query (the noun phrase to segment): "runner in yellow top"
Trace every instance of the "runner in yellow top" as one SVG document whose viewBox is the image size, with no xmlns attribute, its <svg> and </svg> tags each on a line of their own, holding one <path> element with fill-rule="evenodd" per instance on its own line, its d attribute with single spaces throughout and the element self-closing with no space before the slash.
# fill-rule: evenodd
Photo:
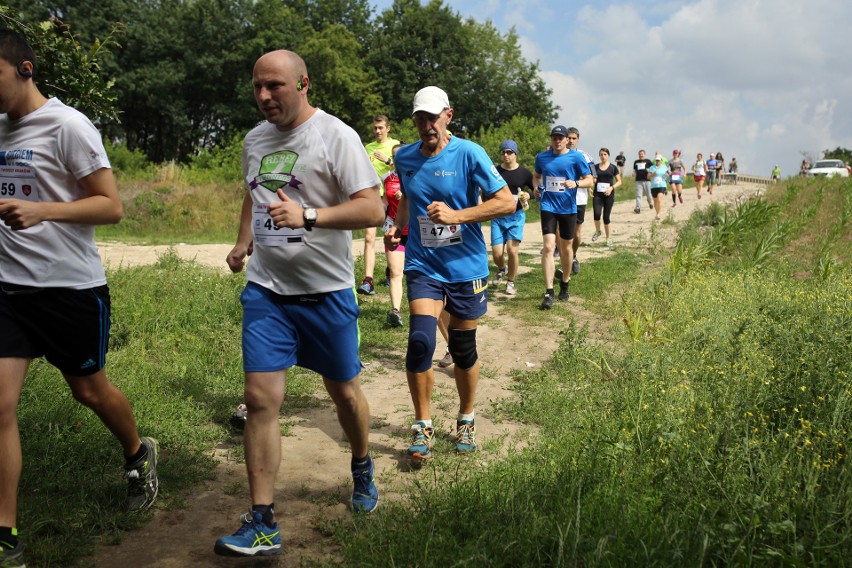
<svg viewBox="0 0 852 568">
<path fill-rule="evenodd" d="M 399 141 L 389 137 L 390 127 L 389 120 L 386 115 L 377 115 L 373 120 L 373 130 L 376 141 L 365 145 L 365 149 L 380 179 L 382 179 L 393 170 L 393 163 L 392 148 L 400 143 Z M 365 277 L 362 283 L 357 289 L 359 294 L 371 295 L 375 294 L 373 275 L 375 264 L 375 248 L 376 228 L 372 227 L 365 230 L 364 260 L 365 270 Z M 380 195 L 384 195 L 384 186 L 380 184 Z"/>
</svg>

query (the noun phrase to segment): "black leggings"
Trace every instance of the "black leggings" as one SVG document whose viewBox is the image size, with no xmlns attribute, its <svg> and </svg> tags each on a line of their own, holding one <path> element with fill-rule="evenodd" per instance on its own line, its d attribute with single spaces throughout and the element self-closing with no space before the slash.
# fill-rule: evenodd
<svg viewBox="0 0 852 568">
<path fill-rule="evenodd" d="M 609 225 L 611 212 L 614 204 L 615 196 L 614 190 L 608 197 L 603 193 L 595 192 L 593 199 L 594 217 L 595 222 L 601 220 L 601 212 L 603 212 L 604 225 Z"/>
</svg>

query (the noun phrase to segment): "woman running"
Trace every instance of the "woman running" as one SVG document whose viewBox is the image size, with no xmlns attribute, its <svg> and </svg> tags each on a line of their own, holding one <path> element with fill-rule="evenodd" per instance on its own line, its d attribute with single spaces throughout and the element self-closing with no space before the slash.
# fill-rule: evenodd
<svg viewBox="0 0 852 568">
<path fill-rule="evenodd" d="M 662 207 L 662 196 L 667 193 L 667 184 L 666 179 L 669 173 L 669 169 L 663 162 L 663 158 L 661 154 L 656 154 L 654 166 L 649 169 L 649 174 L 651 177 L 651 191 L 653 198 L 655 212 L 657 221 L 661 220 L 660 214 Z"/>
<path fill-rule="evenodd" d="M 609 151 L 606 147 L 599 150 L 600 163 L 595 165 L 595 176 L 597 180 L 593 200 L 593 205 L 595 232 L 592 238 L 593 243 L 601 237 L 600 223 L 602 212 L 606 237 L 606 246 L 613 247 L 610 230 L 611 211 L 615 200 L 614 190 L 622 185 L 622 177 L 618 167 L 609 162 Z"/>
<path fill-rule="evenodd" d="M 401 241 L 397 247 L 392 250 L 385 247 L 385 251 L 389 273 L 389 289 L 392 308 L 387 315 L 387 323 L 393 327 L 403 327 L 403 322 L 400 312 L 403 286 L 402 282 L 405 257 L 405 246 L 408 236 L 408 226 L 406 226 L 402 233 Z M 394 223 L 397 213 L 399 202 L 402 196 L 400 189 L 400 180 L 394 168 L 383 179 L 387 204 L 387 216 L 382 230 L 387 231 Z M 397 144 L 391 150 L 394 157 L 401 144 Z"/>
<path fill-rule="evenodd" d="M 676 149 L 673 152 L 673 158 L 669 161 L 670 175 L 670 181 L 672 185 L 672 199 L 673 203 L 672 207 L 676 206 L 678 202 L 683 203 L 682 193 L 683 189 L 683 179 L 686 173 L 686 170 L 681 159 L 681 152 Z"/>
<path fill-rule="evenodd" d="M 698 199 L 702 199 L 702 192 L 707 170 L 706 162 L 704 161 L 702 153 L 697 153 L 696 162 L 692 165 L 693 177 L 697 192 Z"/>
</svg>

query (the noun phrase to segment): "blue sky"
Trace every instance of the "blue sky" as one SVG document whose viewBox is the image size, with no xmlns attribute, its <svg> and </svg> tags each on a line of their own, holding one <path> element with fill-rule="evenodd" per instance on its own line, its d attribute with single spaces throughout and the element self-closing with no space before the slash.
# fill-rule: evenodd
<svg viewBox="0 0 852 568">
<path fill-rule="evenodd" d="M 576 127 L 581 131 L 580 147 L 595 157 L 600 146 L 634 159 L 640 148 L 670 156 L 673 148 L 681 149 L 688 161 L 698 153 L 722 152 L 727 161 L 736 156 L 741 172 L 767 176 L 777 162 L 784 176 L 796 174 L 804 152 L 819 159 L 824 149 L 852 148 L 852 31 L 852 3 L 835 0 L 703 0 L 686 1 L 580 0 L 444 0 L 444 4 L 463 16 L 491 22 L 505 33 L 514 26 L 526 59 L 539 63 L 542 78 L 553 91 L 553 101 L 561 107 L 558 123 Z M 378 12 L 388 8 L 393 0 L 372 0 Z"/>
</svg>

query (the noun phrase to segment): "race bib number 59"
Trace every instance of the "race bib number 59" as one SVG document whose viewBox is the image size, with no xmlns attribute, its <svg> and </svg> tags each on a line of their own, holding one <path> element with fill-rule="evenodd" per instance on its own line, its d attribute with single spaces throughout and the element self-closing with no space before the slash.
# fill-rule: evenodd
<svg viewBox="0 0 852 568">
<path fill-rule="evenodd" d="M 28 167 L 18 166 L 0 166 L 0 198 L 12 198 L 35 202 L 40 201 L 37 182 L 35 175 L 32 169 Z"/>
</svg>

